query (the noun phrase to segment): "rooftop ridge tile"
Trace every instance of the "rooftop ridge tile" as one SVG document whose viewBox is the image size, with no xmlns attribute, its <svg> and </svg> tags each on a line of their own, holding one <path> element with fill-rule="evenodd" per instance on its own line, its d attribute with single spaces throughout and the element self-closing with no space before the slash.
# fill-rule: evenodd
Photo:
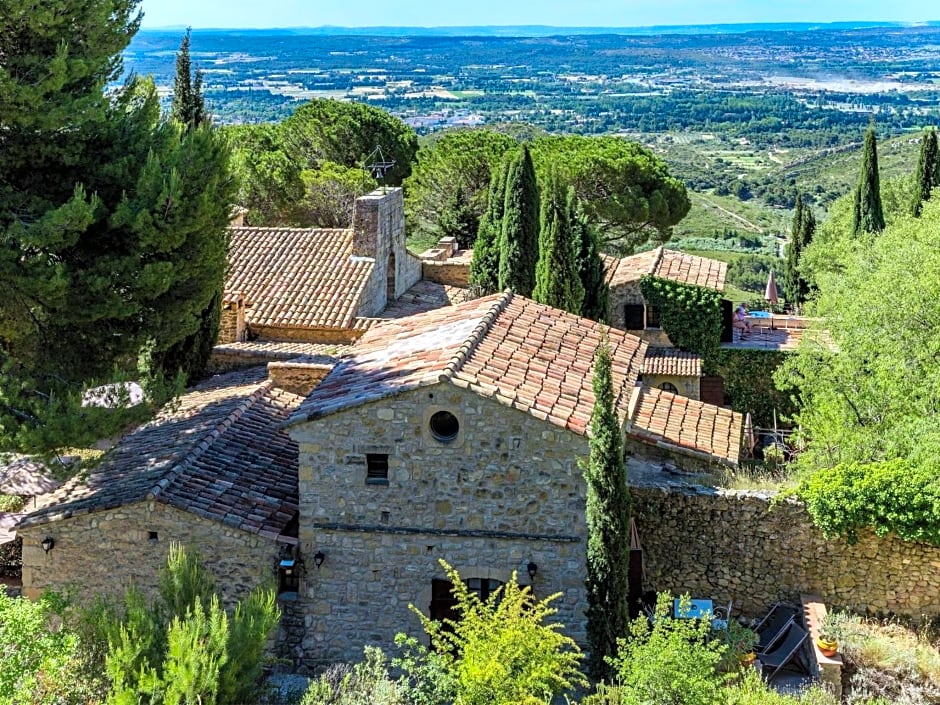
<svg viewBox="0 0 940 705">
<path fill-rule="evenodd" d="M 512 290 L 506 290 L 492 305 L 471 332 L 467 339 L 457 350 L 451 359 L 445 366 L 438 379 L 442 382 L 454 379 L 455 375 L 461 370 L 464 364 L 480 344 L 500 314 L 505 310 L 513 296 Z"/>
</svg>

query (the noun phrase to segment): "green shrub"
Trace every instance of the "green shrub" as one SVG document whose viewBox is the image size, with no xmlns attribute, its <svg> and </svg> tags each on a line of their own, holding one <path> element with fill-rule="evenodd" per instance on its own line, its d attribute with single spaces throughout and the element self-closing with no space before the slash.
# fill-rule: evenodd
<svg viewBox="0 0 940 705">
<path fill-rule="evenodd" d="M 559 594 L 538 601 L 532 596 L 529 587 L 519 587 L 515 575 L 485 602 L 467 588 L 456 571 L 445 562 L 440 562 L 452 583 L 458 620 L 433 621 L 413 607 L 430 638 L 437 665 L 452 676 L 453 701 L 466 705 L 518 705 L 524 702 L 542 702 L 587 682 L 578 669 L 582 656 L 574 641 L 560 632 L 564 625 L 544 622 L 557 611 L 549 605 Z"/>
<path fill-rule="evenodd" d="M 309 685 L 300 705 L 410 705 L 411 701 L 407 696 L 408 689 L 403 685 L 391 679 L 388 673 L 385 654 L 378 647 L 366 646 L 364 653 L 365 659 L 351 667 L 343 665 L 332 667 Z"/>
<path fill-rule="evenodd" d="M 721 332 L 721 294 L 714 290 L 645 275 L 640 282 L 644 299 L 659 310 L 662 328 L 676 347 L 699 354 L 703 357 L 706 367 L 712 364 L 718 352 Z"/>
<path fill-rule="evenodd" d="M 643 616 L 638 617 L 631 626 L 629 638 L 620 640 L 618 656 L 612 660 L 620 683 L 620 702 L 624 705 L 724 705 L 723 686 L 726 678 L 716 670 L 728 646 L 720 640 L 711 638 L 711 625 L 707 619 L 676 619 L 671 616 L 672 598 L 664 592 L 659 598 L 652 621 Z M 688 595 L 681 600 L 688 606 Z"/>
<path fill-rule="evenodd" d="M 14 513 L 22 510 L 26 503 L 25 498 L 20 496 L 0 494 L 0 512 L 9 512 Z"/>
<path fill-rule="evenodd" d="M 843 536 L 851 543 L 856 542 L 858 530 L 869 526 L 880 537 L 894 532 L 901 539 L 928 543 L 940 547 L 940 481 L 935 468 L 917 467 L 905 460 L 898 459 L 883 462 L 843 464 L 819 471 L 800 484 L 796 492 L 805 502 L 815 525 L 819 527 L 827 537 Z"/>
<path fill-rule="evenodd" d="M 736 683 L 725 687 L 723 705 L 838 705 L 838 701 L 829 693 L 820 686 L 813 686 L 796 695 L 782 694 L 767 686 L 755 670 L 749 668 Z"/>
</svg>

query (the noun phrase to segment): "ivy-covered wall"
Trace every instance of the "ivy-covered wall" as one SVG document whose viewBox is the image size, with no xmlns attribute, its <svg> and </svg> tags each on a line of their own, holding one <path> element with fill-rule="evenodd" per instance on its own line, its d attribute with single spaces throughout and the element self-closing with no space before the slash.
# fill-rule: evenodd
<svg viewBox="0 0 940 705">
<path fill-rule="evenodd" d="M 778 423 L 783 419 L 791 416 L 797 410 L 790 397 L 775 388 L 771 375 L 788 353 L 755 349 L 733 349 L 720 347 L 721 325 L 721 294 L 714 290 L 646 275 L 641 281 L 641 290 L 647 303 L 659 309 L 662 328 L 676 347 L 701 355 L 704 374 L 722 376 L 731 408 L 742 413 L 751 412 L 754 425 L 768 427 L 773 426 L 775 409 Z"/>
</svg>

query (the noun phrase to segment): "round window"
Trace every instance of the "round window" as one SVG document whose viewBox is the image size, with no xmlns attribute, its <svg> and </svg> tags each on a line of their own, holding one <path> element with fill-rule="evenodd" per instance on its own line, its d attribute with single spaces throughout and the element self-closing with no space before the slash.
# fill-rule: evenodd
<svg viewBox="0 0 940 705">
<path fill-rule="evenodd" d="M 668 382 L 664 382 L 659 385 L 659 389 L 670 393 L 677 394 L 678 390 L 676 386 Z"/>
<path fill-rule="evenodd" d="M 431 416 L 429 422 L 430 431 L 435 439 L 442 442 L 450 442 L 457 438 L 459 430 L 459 421 L 453 414 L 447 411 L 438 411 Z"/>
</svg>

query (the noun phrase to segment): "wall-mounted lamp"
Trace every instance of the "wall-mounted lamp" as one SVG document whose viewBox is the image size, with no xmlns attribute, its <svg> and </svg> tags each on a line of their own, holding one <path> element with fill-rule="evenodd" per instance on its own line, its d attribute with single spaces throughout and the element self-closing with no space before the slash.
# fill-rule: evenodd
<svg viewBox="0 0 940 705">
<path fill-rule="evenodd" d="M 41 541 L 41 545 L 43 549 L 46 554 L 55 546 L 55 540 L 51 537 L 46 537 Z"/>
<path fill-rule="evenodd" d="M 319 569 L 325 560 L 326 556 L 322 551 L 318 551 L 314 554 L 313 559 L 314 563 L 317 569 Z"/>
<path fill-rule="evenodd" d="M 527 570 L 530 580 L 534 580 L 536 576 L 538 569 L 538 565 L 534 562 L 530 561 L 527 566 Z"/>
</svg>

